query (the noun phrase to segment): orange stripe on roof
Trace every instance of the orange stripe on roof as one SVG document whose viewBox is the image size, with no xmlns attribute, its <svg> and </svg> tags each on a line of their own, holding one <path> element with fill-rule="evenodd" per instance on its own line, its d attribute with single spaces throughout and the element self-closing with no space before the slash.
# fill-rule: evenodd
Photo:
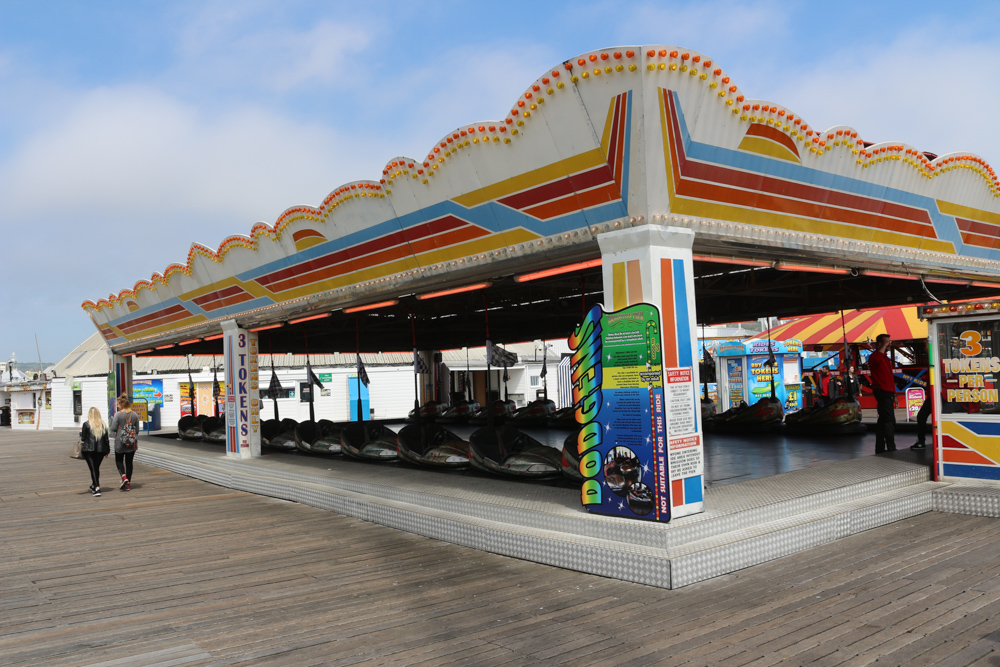
<svg viewBox="0 0 1000 667">
<path fill-rule="evenodd" d="M 986 248 L 1000 248 L 1000 239 L 989 236 L 982 235 L 966 232 L 962 232 L 961 237 L 964 243 Z"/>
</svg>

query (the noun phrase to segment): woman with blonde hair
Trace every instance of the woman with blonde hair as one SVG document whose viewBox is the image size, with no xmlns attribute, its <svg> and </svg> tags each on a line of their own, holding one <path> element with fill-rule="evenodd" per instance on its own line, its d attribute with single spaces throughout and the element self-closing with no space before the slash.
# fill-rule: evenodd
<svg viewBox="0 0 1000 667">
<path fill-rule="evenodd" d="M 90 490 L 94 497 L 101 497 L 99 474 L 102 459 L 108 456 L 110 452 L 110 446 L 108 430 L 99 410 L 95 407 L 90 407 L 87 421 L 83 423 L 80 435 L 81 445 L 81 452 L 89 467 L 92 483 Z"/>
<path fill-rule="evenodd" d="M 137 436 L 140 422 L 138 414 L 132 411 L 130 398 L 126 394 L 122 394 L 116 400 L 118 410 L 109 426 L 110 436 L 115 442 L 116 466 L 121 477 L 120 490 L 125 491 L 131 490 L 131 482 L 133 471 L 133 460 L 137 446 Z"/>
</svg>

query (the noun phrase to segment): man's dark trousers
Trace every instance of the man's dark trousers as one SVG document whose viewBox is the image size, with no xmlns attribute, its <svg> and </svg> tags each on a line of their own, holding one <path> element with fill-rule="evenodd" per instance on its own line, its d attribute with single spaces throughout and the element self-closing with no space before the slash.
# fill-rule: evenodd
<svg viewBox="0 0 1000 667">
<path fill-rule="evenodd" d="M 875 388 L 873 392 L 877 402 L 877 410 L 878 418 L 876 426 L 876 443 L 875 450 L 877 454 L 886 451 L 895 451 L 896 447 L 894 439 L 895 421 L 895 393 Z"/>
</svg>

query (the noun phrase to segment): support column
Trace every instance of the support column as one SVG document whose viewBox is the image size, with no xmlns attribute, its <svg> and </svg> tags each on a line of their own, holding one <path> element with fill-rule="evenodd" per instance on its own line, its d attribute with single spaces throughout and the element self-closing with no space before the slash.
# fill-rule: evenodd
<svg viewBox="0 0 1000 667">
<path fill-rule="evenodd" d="M 226 456 L 241 458 L 260 457 L 260 408 L 257 334 L 242 328 L 232 319 L 222 323 L 224 346 L 224 361 L 226 388 L 225 418 L 226 422 Z"/>
<path fill-rule="evenodd" d="M 692 248 L 695 233 L 687 229 L 646 225 L 604 234 L 598 237 L 603 263 L 603 280 L 606 311 L 617 311 L 642 303 L 652 304 L 659 310 L 662 347 L 659 355 L 662 360 L 662 404 L 634 407 L 632 418 L 640 418 L 649 409 L 657 419 L 661 410 L 665 424 L 656 424 L 652 453 L 656 470 L 657 515 L 675 518 L 703 511 L 704 463 L 701 417 L 698 393 L 699 381 Z M 614 369 L 604 367 L 604 382 L 607 387 Z M 656 356 L 656 350 L 649 350 L 648 359 Z"/>
<path fill-rule="evenodd" d="M 108 400 L 108 411 L 107 416 L 109 421 L 117 411 L 116 399 L 123 394 L 132 399 L 132 374 L 133 370 L 132 357 L 118 355 L 109 349 L 109 371 L 107 384 Z"/>
</svg>

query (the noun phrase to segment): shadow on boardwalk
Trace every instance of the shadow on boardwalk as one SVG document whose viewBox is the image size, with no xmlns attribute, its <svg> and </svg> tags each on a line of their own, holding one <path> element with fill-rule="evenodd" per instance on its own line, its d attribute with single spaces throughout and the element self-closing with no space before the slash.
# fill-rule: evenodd
<svg viewBox="0 0 1000 667">
<path fill-rule="evenodd" d="M 91 498 L 85 463 L 68 458 L 72 433 L 22 433 L 0 428 L 0 665 L 305 665 L 400 664 L 801 665 L 1000 665 L 1000 521 L 932 512 L 795 555 L 671 592 L 483 553 L 290 503 L 237 492 L 139 465 L 132 492 L 118 492 L 113 457 L 102 465 L 103 497 Z"/>
</svg>

